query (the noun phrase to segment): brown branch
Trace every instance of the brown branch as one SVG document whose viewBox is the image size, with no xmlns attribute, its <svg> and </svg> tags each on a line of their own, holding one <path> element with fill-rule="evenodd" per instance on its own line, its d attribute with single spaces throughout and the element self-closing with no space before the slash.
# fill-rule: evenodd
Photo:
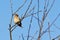
<svg viewBox="0 0 60 40">
<path fill-rule="evenodd" d="M 39 19 L 39 12 L 37 13 L 38 19 L 38 25 L 40 29 L 39 30 L 38 40 L 40 40 L 41 29 Z M 39 10 L 39 0 L 37 0 L 38 2 L 37 1 L 38 5 L 38 12 Z"/>
<path fill-rule="evenodd" d="M 39 12 L 37 13 L 38 19 L 38 24 L 40 28 L 39 16 Z M 39 0 L 38 1 L 38 12 L 39 10 Z"/>
<path fill-rule="evenodd" d="M 45 4 L 44 9 L 43 18 L 42 16 L 43 21 L 44 21 L 52 8 L 55 1 L 56 0 L 53 0 L 53 1 L 49 9 L 47 11 L 46 1 L 47 0 L 45 0 Z M 48 0 L 48 2 L 49 2 L 49 1 Z M 48 4 L 47 3 L 47 5 L 48 5 Z"/>
<path fill-rule="evenodd" d="M 46 17 L 47 7 L 46 5 L 47 1 L 45 0 L 44 5 L 44 9 L 42 19 L 42 21 L 43 23 Z"/>
<path fill-rule="evenodd" d="M 47 1 L 45 0 L 44 6 L 44 10 L 42 18 L 41 25 L 39 22 L 40 26 L 40 32 L 38 38 L 38 40 L 40 40 L 41 35 L 44 22 L 46 13 L 47 12 L 47 8 L 46 5 Z M 39 5 L 39 0 L 38 3 Z"/>
</svg>

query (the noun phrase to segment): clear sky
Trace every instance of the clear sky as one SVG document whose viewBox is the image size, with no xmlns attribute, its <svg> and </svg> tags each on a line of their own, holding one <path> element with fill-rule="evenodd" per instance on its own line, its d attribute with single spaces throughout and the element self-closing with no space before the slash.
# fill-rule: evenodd
<svg viewBox="0 0 60 40">
<path fill-rule="evenodd" d="M 11 16 L 12 15 L 10 5 L 10 0 L 0 0 L 0 40 L 10 40 L 9 31 L 10 30 L 8 30 Z M 29 17 L 27 18 L 22 21 L 22 25 L 24 28 L 23 29 L 19 27 L 16 28 L 12 33 L 13 40 L 20 40 L 21 39 L 22 40 L 21 34 L 23 34 L 25 39 L 26 40 L 26 38 L 27 34 L 30 21 L 31 17 Z M 51 24 L 53 21 L 60 12 L 60 0 L 56 0 L 51 10 L 48 15 L 48 16 L 45 21 L 44 23 L 44 27 L 43 29 L 44 31 L 47 27 L 48 20 Z M 34 36 L 33 35 L 36 31 L 37 29 L 37 32 L 39 28 L 37 22 L 37 21 L 34 17 L 33 20 L 31 29 L 30 36 Z M 22 3 L 23 5 L 24 1 L 25 0 L 13 0 L 13 11 L 15 12 L 19 6 L 21 6 Z M 51 37 L 53 38 L 60 34 L 60 30 L 58 29 L 53 25 L 52 24 L 51 30 L 55 32 L 51 32 Z M 26 10 L 30 1 L 31 0 L 27 0 L 27 2 L 24 6 L 24 7 L 20 9 L 20 11 L 16 12 L 19 14 L 20 18 L 21 16 Z M 33 2 L 30 8 L 33 8 L 34 5 L 36 7 L 34 11 L 35 12 L 37 12 L 37 0 L 33 0 Z M 48 31 L 47 33 L 43 35 L 41 39 L 44 40 L 49 40 Z M 44 0 L 40 0 L 40 9 L 38 10 L 43 10 L 44 2 Z M 54 24 L 56 24 L 59 28 L 60 26 L 60 17 L 59 17 Z M 48 8 L 49 10 L 49 7 L 51 4 L 53 0 L 50 0 Z M 35 35 L 35 38 L 37 38 L 37 36 L 39 35 Z M 39 14 L 41 15 L 39 16 L 41 16 L 43 12 Z M 38 34 L 38 32 L 36 33 Z M 19 37 L 20 35 L 20 39 Z M 40 18 L 41 20 L 41 17 Z M 13 22 L 13 24 L 14 24 L 14 23 Z M 34 40 L 35 40 L 35 39 L 34 38 Z"/>
</svg>

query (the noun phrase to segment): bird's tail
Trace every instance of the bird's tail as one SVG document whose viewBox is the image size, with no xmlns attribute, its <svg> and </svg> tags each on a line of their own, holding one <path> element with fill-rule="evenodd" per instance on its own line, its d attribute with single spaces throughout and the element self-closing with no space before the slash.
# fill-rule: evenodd
<svg viewBox="0 0 60 40">
<path fill-rule="evenodd" d="M 22 25 L 21 21 L 18 25 L 18 26 L 23 28 Z"/>
</svg>

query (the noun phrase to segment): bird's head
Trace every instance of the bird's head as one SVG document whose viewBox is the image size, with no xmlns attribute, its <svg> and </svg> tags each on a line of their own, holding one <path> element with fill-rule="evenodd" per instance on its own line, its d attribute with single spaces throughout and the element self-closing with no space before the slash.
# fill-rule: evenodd
<svg viewBox="0 0 60 40">
<path fill-rule="evenodd" d="M 17 16 L 19 15 L 15 13 L 15 14 L 12 15 Z"/>
</svg>

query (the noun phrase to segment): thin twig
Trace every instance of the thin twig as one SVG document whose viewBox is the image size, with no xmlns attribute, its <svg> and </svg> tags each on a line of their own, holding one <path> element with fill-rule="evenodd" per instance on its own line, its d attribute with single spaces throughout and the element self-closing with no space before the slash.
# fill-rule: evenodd
<svg viewBox="0 0 60 40">
<path fill-rule="evenodd" d="M 53 24 L 56 28 L 60 30 L 60 28 L 55 24 Z"/>
<path fill-rule="evenodd" d="M 30 37 L 28 38 L 32 38 L 32 36 L 29 36 Z M 33 39 L 37 39 L 36 40 L 38 39 L 34 37 Z M 24 37 L 28 37 L 28 36 L 24 36 Z"/>
<path fill-rule="evenodd" d="M 33 40 L 34 36 L 36 35 L 38 31 L 36 31 L 32 37 L 31 40 Z"/>
<path fill-rule="evenodd" d="M 28 33 L 27 40 L 29 40 L 29 35 L 31 27 L 32 20 L 33 18 L 33 14 L 30 21 L 29 30 L 28 28 Z"/>
<path fill-rule="evenodd" d="M 53 0 L 53 1 L 49 9 L 46 14 L 46 18 L 48 14 L 52 8 L 55 2 L 55 0 Z"/>
<path fill-rule="evenodd" d="M 45 0 L 44 3 L 44 10 L 41 23 L 40 28 L 40 34 L 42 34 L 42 32 L 44 21 L 46 18 L 47 7 L 48 3 L 47 5 L 47 0 Z M 40 37 L 41 37 L 41 36 L 40 35 Z"/>
<path fill-rule="evenodd" d="M 50 29 L 50 28 L 48 30 L 50 40 L 51 40 Z M 48 21 L 48 28 L 49 26 L 50 27 L 50 23 Z"/>
<path fill-rule="evenodd" d="M 32 14 L 29 26 L 28 33 L 27 40 L 29 40 L 29 35 L 31 27 L 32 19 L 33 19 L 33 15 Z M 34 13 L 34 10 L 33 11 Z"/>
<path fill-rule="evenodd" d="M 31 10 L 27 13 L 26 13 L 25 18 L 29 16 L 29 14 L 28 13 L 30 13 L 35 9 L 35 5 L 32 9 L 29 9 Z"/>
<path fill-rule="evenodd" d="M 41 20 L 37 18 L 37 17 L 33 15 L 34 18 L 38 20 L 39 20 L 40 23 L 41 21 Z"/>
<path fill-rule="evenodd" d="M 42 12 L 41 9 L 40 11 L 33 13 L 30 14 L 24 17 L 25 18 L 29 17 L 29 16 L 39 13 L 37 12 Z M 23 20 L 22 18 L 21 20 Z"/>
<path fill-rule="evenodd" d="M 20 40 L 20 34 L 18 39 L 19 40 Z"/>
<path fill-rule="evenodd" d="M 12 0 L 10 0 L 10 5 L 12 14 L 9 26 L 10 38 L 10 40 L 12 40 L 12 34 L 11 27 L 13 15 L 13 9 L 12 4 Z"/>
<path fill-rule="evenodd" d="M 23 33 L 22 35 L 22 39 L 24 40 Z"/>
<path fill-rule="evenodd" d="M 47 7 L 48 9 L 49 4 L 49 0 L 48 0 L 46 8 Z"/>
<path fill-rule="evenodd" d="M 57 36 L 51 40 L 54 40 L 60 37 L 60 35 Z"/>
<path fill-rule="evenodd" d="M 39 12 L 37 13 L 38 19 L 38 25 L 40 29 L 40 27 L 39 16 Z M 40 40 L 40 36 L 41 32 L 39 28 L 39 31 L 38 40 Z M 38 12 L 39 10 L 39 0 L 38 0 L 37 4 L 38 2 Z"/>
<path fill-rule="evenodd" d="M 14 13 L 18 12 L 25 4 L 27 0 L 24 1 L 24 2 Z"/>
<path fill-rule="evenodd" d="M 51 28 L 52 24 L 53 25 L 60 15 L 60 12 L 50 25 L 50 27 L 49 27 L 44 31 L 43 32 L 41 36 L 45 33 L 46 33 L 49 28 Z"/>
<path fill-rule="evenodd" d="M 28 13 L 32 13 L 30 12 L 33 11 L 35 8 L 35 6 L 31 9 L 30 10 Z"/>
<path fill-rule="evenodd" d="M 40 28 L 40 32 L 42 32 L 44 22 L 45 18 L 45 15 L 47 10 L 46 3 L 48 1 L 45 0 L 44 3 L 44 10 L 41 23 Z"/>
<path fill-rule="evenodd" d="M 47 12 L 46 0 L 45 1 L 45 5 L 44 10 L 43 21 L 44 21 L 52 8 L 55 1 L 56 0 L 53 0 L 53 1 L 49 9 L 48 10 Z"/>
<path fill-rule="evenodd" d="M 27 9 L 25 13 L 22 18 L 22 21 L 24 19 L 32 3 L 32 0 L 31 0 L 30 4 L 29 4 Z"/>
<path fill-rule="evenodd" d="M 50 10 L 51 10 L 52 7 L 53 7 L 53 4 L 54 4 L 55 0 L 53 0 L 53 1 L 48 11 L 46 10 L 45 12 L 46 12 L 45 17 L 43 17 L 44 20 L 43 20 L 44 21 L 46 18 Z M 41 37 L 44 33 L 47 32 L 47 30 L 52 26 L 53 23 L 56 21 L 57 18 L 52 22 L 52 24 L 50 25 L 50 27 L 47 28 L 41 35 Z M 47 11 L 47 12 L 46 11 Z"/>
<path fill-rule="evenodd" d="M 11 25 L 12 24 L 13 12 L 12 1 L 13 0 L 10 0 L 11 11 L 12 13 L 10 24 Z"/>
<path fill-rule="evenodd" d="M 30 15 L 28 13 L 31 13 L 33 9 L 34 11 L 35 7 L 35 6 L 31 9 L 30 10 L 27 14 L 26 12 L 26 14 L 24 18 L 28 17 Z M 23 20 L 22 17 L 21 15 L 21 20 Z M 23 15 L 23 14 L 22 13 L 22 15 Z"/>
</svg>

